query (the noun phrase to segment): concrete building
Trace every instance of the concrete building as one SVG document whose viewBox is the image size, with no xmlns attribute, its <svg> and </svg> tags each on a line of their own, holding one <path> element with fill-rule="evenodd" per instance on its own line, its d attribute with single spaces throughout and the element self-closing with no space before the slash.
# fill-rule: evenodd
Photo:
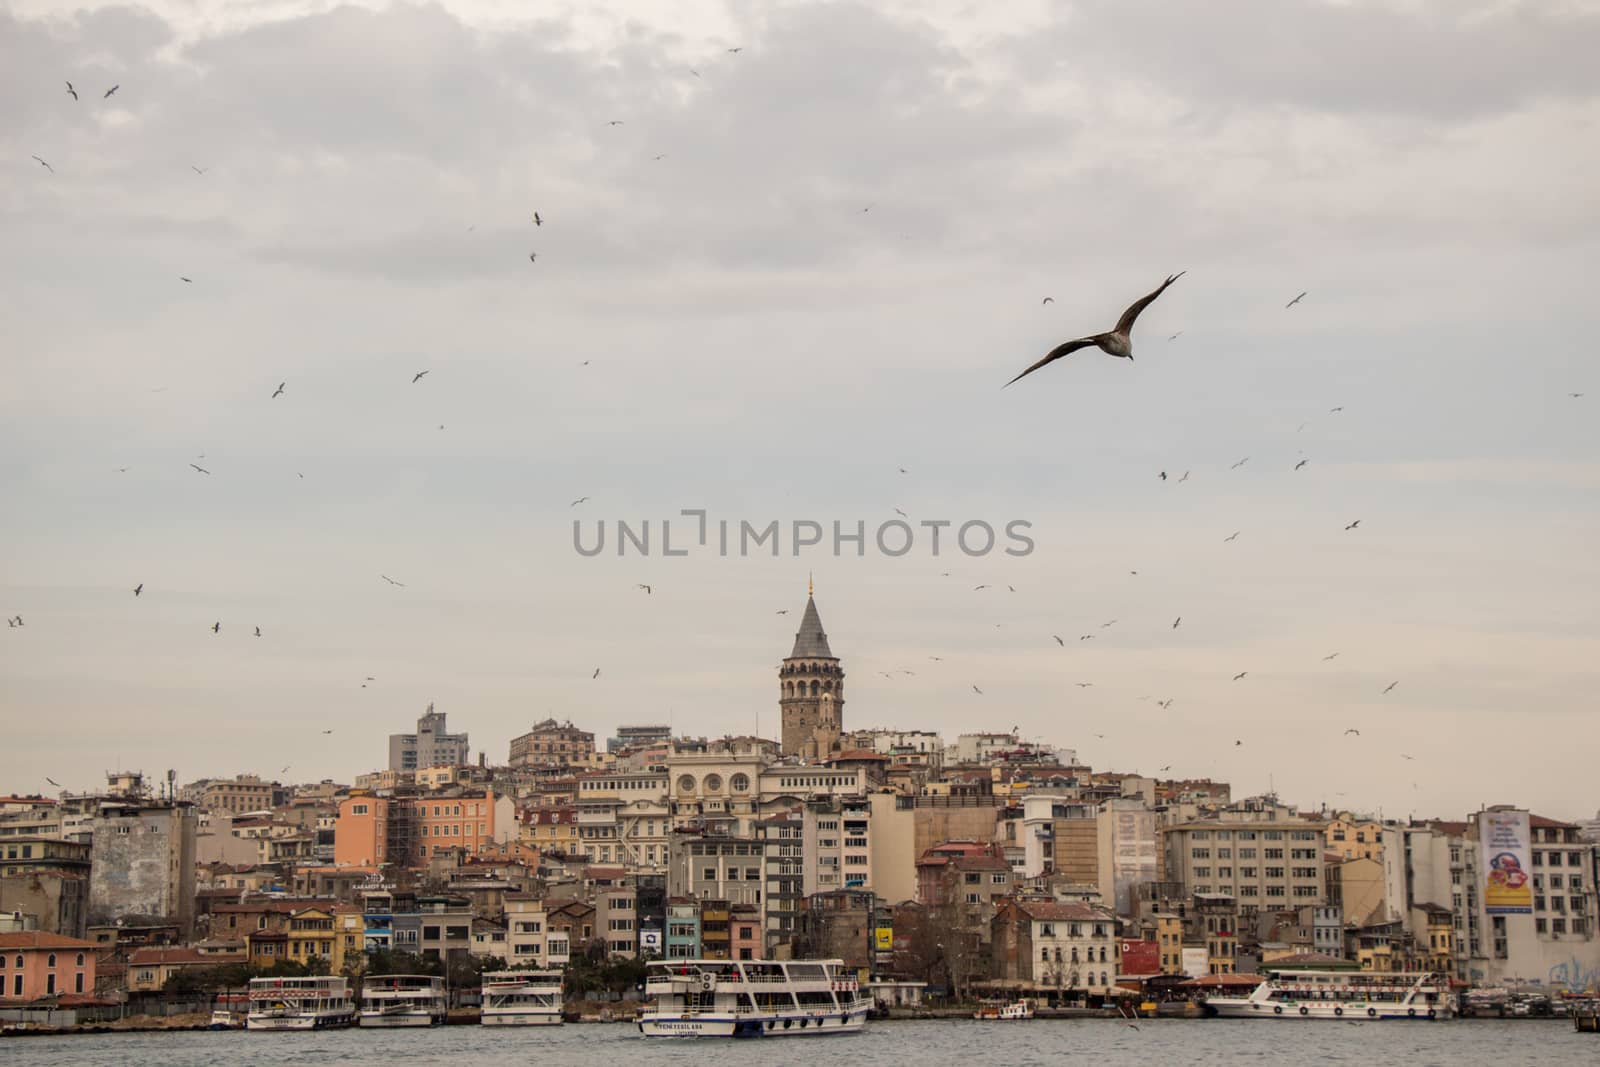
<svg viewBox="0 0 1600 1067">
<path fill-rule="evenodd" d="M 827 758 L 837 747 L 843 727 L 844 689 L 845 673 L 831 650 L 812 595 L 808 591 L 808 599 L 792 650 L 779 668 L 782 755 L 815 761 Z"/>
<path fill-rule="evenodd" d="M 667 893 L 669 897 L 693 897 L 702 901 L 719 900 L 727 904 L 748 904 L 760 908 L 764 901 L 765 842 L 759 839 L 706 836 L 681 833 L 675 834 L 669 848 Z M 703 909 L 702 914 L 702 942 L 706 940 L 708 923 Z M 724 911 L 720 918 L 722 934 L 726 937 L 728 917 Z"/>
<path fill-rule="evenodd" d="M 33 918 L 33 928 L 45 932 L 80 938 L 86 934 L 88 917 L 88 893 L 91 853 L 91 845 L 48 838 L 12 837 L 0 842 L 0 913 L 18 913 Z"/>
<path fill-rule="evenodd" d="M 1321 825 L 1293 817 L 1250 818 L 1247 814 L 1181 823 L 1163 829 L 1164 879 L 1181 883 L 1190 894 L 1225 895 L 1236 901 L 1240 915 L 1253 915 L 1258 911 L 1325 903 L 1326 890 Z"/>
<path fill-rule="evenodd" d="M 419 719 L 415 733 L 390 735 L 388 768 L 394 772 L 415 774 L 419 769 L 439 766 L 467 764 L 471 761 L 468 734 L 451 734 L 446 731 L 446 713 L 436 712 L 431 702 L 424 715 Z"/>
<path fill-rule="evenodd" d="M 651 724 L 647 725 L 628 725 L 618 726 L 616 735 L 607 740 L 607 752 L 618 754 L 643 749 L 663 746 L 671 740 L 671 726 L 664 724 Z"/>
<path fill-rule="evenodd" d="M 639 954 L 637 903 L 635 889 L 628 887 L 613 887 L 596 892 L 594 899 L 596 932 L 605 942 L 607 955 L 611 957 L 634 958 Z"/>
<path fill-rule="evenodd" d="M 512 767 L 557 769 L 593 765 L 595 758 L 594 735 L 590 732 L 579 729 L 569 721 L 560 724 L 552 717 L 532 726 L 528 732 L 512 739 L 509 751 L 509 762 Z"/>
<path fill-rule="evenodd" d="M 191 805 L 128 798 L 102 800 L 94 823 L 89 888 L 89 922 L 104 923 L 127 917 L 156 917 L 176 924 L 186 938 L 192 934 L 196 883 L 196 815 Z"/>
<path fill-rule="evenodd" d="M 195 802 L 199 811 L 238 814 L 271 810 L 274 805 L 275 786 L 255 775 L 240 775 L 230 779 L 211 779 L 201 784 Z"/>
<path fill-rule="evenodd" d="M 1023 798 L 1022 844 L 1025 858 L 1023 873 L 1028 877 L 1050 874 L 1063 875 L 1074 883 L 1099 885 L 1101 844 L 1100 813 L 1098 804 L 1077 802 L 1058 795 L 1028 795 Z"/>
</svg>

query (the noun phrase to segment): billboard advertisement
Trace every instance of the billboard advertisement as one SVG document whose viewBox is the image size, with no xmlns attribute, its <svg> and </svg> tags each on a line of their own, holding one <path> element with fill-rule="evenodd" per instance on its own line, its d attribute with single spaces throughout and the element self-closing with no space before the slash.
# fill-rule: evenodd
<svg viewBox="0 0 1600 1067">
<path fill-rule="evenodd" d="M 1533 890 L 1531 877 L 1530 820 L 1527 812 L 1505 811 L 1484 811 L 1479 814 L 1480 846 L 1480 861 L 1485 874 L 1483 893 L 1485 910 L 1489 915 L 1531 914 L 1533 910 Z"/>
<path fill-rule="evenodd" d="M 640 951 L 661 954 L 662 948 L 662 932 L 658 929 L 644 928 L 639 931 L 638 939 Z"/>
<path fill-rule="evenodd" d="M 1138 976 L 1161 974 L 1159 944 L 1153 940 L 1123 940 L 1120 944 L 1120 958 L 1119 973 L 1123 975 Z"/>
<path fill-rule="evenodd" d="M 1208 950 L 1203 947 L 1184 947 L 1182 951 L 1183 974 L 1190 977 L 1203 977 L 1209 974 L 1209 959 Z"/>
<path fill-rule="evenodd" d="M 893 951 L 894 945 L 893 928 L 886 926 L 875 927 L 875 947 L 877 951 L 886 952 Z"/>
</svg>

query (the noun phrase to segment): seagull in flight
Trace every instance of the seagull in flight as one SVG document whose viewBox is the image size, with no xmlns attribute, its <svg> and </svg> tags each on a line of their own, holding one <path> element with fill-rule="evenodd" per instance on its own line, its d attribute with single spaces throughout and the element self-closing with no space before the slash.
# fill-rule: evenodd
<svg viewBox="0 0 1600 1067">
<path fill-rule="evenodd" d="M 261 631 L 259 626 L 254 626 L 254 636 L 258 638 L 262 637 Z"/>
<path fill-rule="evenodd" d="M 1393 681 L 1382 691 L 1383 695 L 1388 693 L 1398 686 L 1398 681 Z"/>
<path fill-rule="evenodd" d="M 1079 638 L 1080 642 L 1094 639 L 1095 635 L 1091 634 L 1086 635 L 1081 635 Z"/>
<path fill-rule="evenodd" d="M 1181 335 L 1183 331 L 1179 331 L 1171 335 L 1168 337 L 1169 342 L 1177 339 Z"/>
<path fill-rule="evenodd" d="M 53 167 L 39 156 L 35 155 L 31 157 L 53 174 Z"/>
<path fill-rule="evenodd" d="M 653 589 L 651 585 L 642 583 L 638 583 L 635 588 L 643 589 L 648 595 L 653 595 Z"/>
<path fill-rule="evenodd" d="M 536 261 L 536 252 L 530 252 L 528 257 L 531 263 Z"/>
<path fill-rule="evenodd" d="M 134 588 L 133 592 L 136 597 L 142 593 L 143 583 L 141 582 Z"/>
<path fill-rule="evenodd" d="M 1360 730 L 1353 728 L 1349 728 L 1344 731 L 1344 735 L 1349 735 L 1353 734 L 1360 737 Z"/>
<path fill-rule="evenodd" d="M 1174 701 L 1172 697 L 1166 700 L 1157 702 L 1159 707 L 1165 709 L 1169 709 Z"/>
<path fill-rule="evenodd" d="M 590 498 L 587 496 L 583 496 L 571 502 L 570 507 L 575 507 L 580 504 L 585 502 Z"/>
<path fill-rule="evenodd" d="M 1171 769 L 1171 765 L 1166 765 L 1158 770 L 1158 773 L 1163 773 L 1168 771 Z"/>
<path fill-rule="evenodd" d="M 1343 528 L 1347 531 L 1352 530 L 1358 527 L 1361 520 L 1357 519 Z"/>
<path fill-rule="evenodd" d="M 1415 757 L 1408 754 L 1400 753 L 1401 757 L 1406 760 L 1410 761 L 1414 761 Z"/>
<path fill-rule="evenodd" d="M 1581 392 L 1572 392 L 1574 393 L 1569 393 L 1569 397 L 1574 398 L 1582 398 L 1585 394 Z"/>
<path fill-rule="evenodd" d="M 1177 629 L 1181 621 L 1181 616 L 1176 618 L 1171 627 L 1173 629 Z"/>
<path fill-rule="evenodd" d="M 986 584 L 981 584 L 974 587 L 974 591 L 979 591 L 990 587 Z"/>
<path fill-rule="evenodd" d="M 427 370 L 423 370 L 415 374 L 412 380 L 413 385 L 423 377 L 431 372 Z"/>
<path fill-rule="evenodd" d="M 610 120 L 606 125 L 613 126 L 619 126 L 624 124 L 624 120 Z"/>
<path fill-rule="evenodd" d="M 775 614 L 780 615 L 787 615 L 790 609 L 782 609 L 775 612 Z"/>
<path fill-rule="evenodd" d="M 1237 469 L 1249 461 L 1249 457 L 1248 456 L 1231 465 L 1229 469 Z"/>
<path fill-rule="evenodd" d="M 1178 479 L 1178 483 L 1181 484 L 1189 479 L 1190 472 L 1186 470 L 1182 476 Z"/>
<path fill-rule="evenodd" d="M 1054 297 L 1047 296 L 1042 299 L 1041 305 L 1052 303 L 1054 302 Z"/>
<path fill-rule="evenodd" d="M 1101 628 L 1108 628 L 1113 625 L 1119 620 L 1114 619 L 1101 624 Z"/>
<path fill-rule="evenodd" d="M 1074 683 L 1077 687 L 1084 688 L 1092 687 L 1095 683 L 1083 683 Z"/>
<path fill-rule="evenodd" d="M 210 475 L 210 471 L 191 462 L 189 465 L 195 470 L 203 474 Z"/>
<path fill-rule="evenodd" d="M 983 691 L 978 687 L 976 685 L 972 685 L 973 691 L 979 695 L 983 695 Z"/>
<path fill-rule="evenodd" d="M 272 393 L 270 398 L 275 398 L 281 395 L 284 391 L 286 382 L 280 382 L 280 384 L 274 392 Z"/>
<path fill-rule="evenodd" d="M 212 628 L 214 634 L 220 633 L 220 620 L 215 622 Z"/>
<path fill-rule="evenodd" d="M 1241 531 L 1236 531 L 1224 539 L 1224 543 L 1230 542 L 1237 538 Z"/>
<path fill-rule="evenodd" d="M 1240 680 L 1246 676 L 1248 672 L 1241 672 L 1234 676 L 1232 680 L 1236 682 L 1236 681 Z"/>
<path fill-rule="evenodd" d="M 1303 291 L 1289 302 L 1285 305 L 1285 309 L 1291 308 L 1300 302 L 1308 293 Z"/>
<path fill-rule="evenodd" d="M 109 98 L 119 90 L 121 84 L 114 85 L 103 93 L 103 99 Z"/>
<path fill-rule="evenodd" d="M 66 92 L 73 97 L 74 101 L 79 100 L 79 96 L 70 81 L 66 81 Z"/>
<path fill-rule="evenodd" d="M 1337 658 L 1340 654 L 1339 652 L 1335 652 L 1324 657 L 1321 659 L 1325 662 Z"/>
<path fill-rule="evenodd" d="M 331 734 L 334 732 L 332 729 L 329 729 L 321 731 L 322 734 L 327 735 Z"/>
<path fill-rule="evenodd" d="M 45 779 L 48 783 L 55 787 L 60 788 L 60 783 L 46 776 Z"/>
<path fill-rule="evenodd" d="M 380 578 L 392 585 L 401 587 L 405 587 L 405 584 L 397 581 L 384 574 L 380 574 Z"/>
<path fill-rule="evenodd" d="M 903 517 L 908 517 L 906 513 L 902 510 L 897 507 L 893 508 L 895 513 Z"/>
<path fill-rule="evenodd" d="M 731 47 L 726 50 L 730 54 L 737 54 L 743 50 L 743 46 L 736 47 Z"/>
<path fill-rule="evenodd" d="M 1236 740 L 1235 742 L 1235 746 L 1238 747 L 1242 746 L 1242 740 Z"/>
<path fill-rule="evenodd" d="M 1303 467 L 1308 463 L 1308 460 L 1303 459 L 1298 462 L 1294 466 L 1293 470 L 1297 471 Z"/>
<path fill-rule="evenodd" d="M 180 276 L 180 280 L 186 283 L 192 284 L 192 279 L 188 277 L 184 276 Z"/>
<path fill-rule="evenodd" d="M 1120 318 L 1115 328 L 1111 331 L 1079 338 L 1062 343 L 1045 355 L 1042 359 L 1030 366 L 1006 384 L 1011 384 L 1053 361 L 1082 348 L 1097 347 L 1111 356 L 1133 360 L 1131 330 L 1140 313 L 1168 287 L 1186 272 L 1168 277 L 1158 289 L 1130 305 Z"/>
<path fill-rule="evenodd" d="M 594 671 L 592 675 L 592 680 L 597 679 L 600 674 L 600 668 L 597 667 Z"/>
<path fill-rule="evenodd" d="M 536 211 L 533 216 L 533 220 L 536 226 L 542 226 L 542 219 L 540 213 Z"/>
<path fill-rule="evenodd" d="M 1064 640 L 1058 635 L 1051 635 L 1057 642 L 1061 647 L 1064 647 Z"/>
<path fill-rule="evenodd" d="M 934 656 L 929 656 L 929 659 L 932 661 L 942 662 L 942 657 Z"/>
<path fill-rule="evenodd" d="M 1343 406 L 1338 406 L 1330 409 L 1330 413 L 1338 413 L 1344 410 Z"/>
<path fill-rule="evenodd" d="M 191 169 L 198 175 L 204 175 L 210 168 L 200 168 L 191 164 Z"/>
<path fill-rule="evenodd" d="M 1165 471 L 1161 471 L 1158 476 L 1162 481 L 1168 480 L 1168 476 Z"/>
</svg>

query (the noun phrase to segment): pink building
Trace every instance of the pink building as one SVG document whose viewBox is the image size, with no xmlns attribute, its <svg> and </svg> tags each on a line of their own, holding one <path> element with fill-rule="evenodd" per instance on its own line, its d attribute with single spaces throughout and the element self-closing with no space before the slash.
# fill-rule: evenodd
<svg viewBox="0 0 1600 1067">
<path fill-rule="evenodd" d="M 730 932 L 730 957 L 735 960 L 754 960 L 763 958 L 763 936 L 760 915 L 752 905 L 739 904 L 732 907 L 729 920 Z"/>
<path fill-rule="evenodd" d="M 51 996 L 65 994 L 92 994 L 95 986 L 96 960 L 94 942 L 44 932 L 31 931 L 18 933 L 0 933 L 0 1003 L 11 1001 L 29 1002 Z"/>
</svg>

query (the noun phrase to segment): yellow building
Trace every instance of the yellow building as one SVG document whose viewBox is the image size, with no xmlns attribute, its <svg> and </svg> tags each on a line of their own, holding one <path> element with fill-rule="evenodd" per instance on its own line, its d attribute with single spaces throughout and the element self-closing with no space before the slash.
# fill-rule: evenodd
<svg viewBox="0 0 1600 1067">
<path fill-rule="evenodd" d="M 1183 920 L 1176 915 L 1159 913 L 1155 916 L 1156 928 L 1156 938 L 1160 954 L 1161 973 L 1165 975 L 1178 975 L 1184 973 L 1182 957 L 1183 943 Z"/>
<path fill-rule="evenodd" d="M 1351 813 L 1345 812 L 1337 815 L 1328 822 L 1324 830 L 1325 847 L 1328 852 L 1335 853 L 1345 860 L 1356 859 L 1382 860 L 1382 824 L 1375 820 L 1358 818 Z"/>
<path fill-rule="evenodd" d="M 347 967 L 352 966 L 358 971 L 364 966 L 365 922 L 363 911 L 359 906 L 340 904 L 334 908 L 334 926 L 335 938 L 330 970 L 334 974 L 344 973 Z"/>
</svg>

